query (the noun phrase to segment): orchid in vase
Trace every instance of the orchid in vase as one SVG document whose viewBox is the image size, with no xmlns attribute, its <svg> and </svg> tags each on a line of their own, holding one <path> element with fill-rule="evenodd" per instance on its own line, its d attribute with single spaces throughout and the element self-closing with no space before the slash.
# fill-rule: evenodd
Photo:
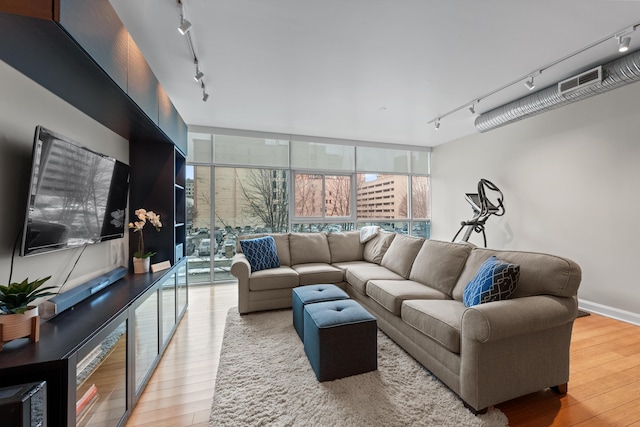
<svg viewBox="0 0 640 427">
<path fill-rule="evenodd" d="M 138 249 L 133 255 L 134 258 L 149 258 L 155 254 L 155 252 L 145 252 L 144 246 L 143 229 L 148 220 L 159 233 L 162 224 L 160 220 L 160 215 L 155 214 L 153 211 L 147 211 L 141 208 L 136 210 L 135 214 L 139 221 L 131 222 L 128 225 L 129 229 L 133 229 L 134 232 L 139 232 Z"/>
</svg>

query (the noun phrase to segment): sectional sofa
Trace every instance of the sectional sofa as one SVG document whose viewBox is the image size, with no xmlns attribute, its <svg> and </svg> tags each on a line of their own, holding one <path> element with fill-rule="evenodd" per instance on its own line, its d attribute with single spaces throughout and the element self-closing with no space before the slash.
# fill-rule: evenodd
<svg viewBox="0 0 640 427">
<path fill-rule="evenodd" d="M 468 243 L 453 243 L 382 232 L 361 243 L 361 232 L 272 234 L 277 253 L 277 265 L 254 272 L 239 243 L 230 271 L 238 280 L 238 310 L 242 313 L 291 307 L 291 288 L 318 283 L 333 283 L 346 290 L 351 298 L 359 302 L 378 318 L 378 327 L 449 387 L 475 412 L 482 412 L 492 405 L 547 388 L 566 394 L 569 375 L 569 348 L 573 322 L 577 315 L 577 293 L 581 278 L 581 268 L 570 259 L 547 254 L 517 251 L 501 251 L 476 247 Z M 479 271 L 493 256 L 520 269 L 509 298 L 470 306 L 465 305 L 465 289 L 470 282 L 478 280 Z M 243 236 L 252 239 L 259 236 Z"/>
</svg>

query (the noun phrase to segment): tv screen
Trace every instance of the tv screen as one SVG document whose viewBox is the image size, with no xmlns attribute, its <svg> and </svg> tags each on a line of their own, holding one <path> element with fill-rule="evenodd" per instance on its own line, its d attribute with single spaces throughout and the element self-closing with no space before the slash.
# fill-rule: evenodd
<svg viewBox="0 0 640 427">
<path fill-rule="evenodd" d="M 115 159 L 88 149 L 65 137 L 38 125 L 34 139 L 30 185 L 20 254 L 24 256 L 86 245 L 124 236 L 126 210 L 129 185 L 129 166 Z"/>
</svg>

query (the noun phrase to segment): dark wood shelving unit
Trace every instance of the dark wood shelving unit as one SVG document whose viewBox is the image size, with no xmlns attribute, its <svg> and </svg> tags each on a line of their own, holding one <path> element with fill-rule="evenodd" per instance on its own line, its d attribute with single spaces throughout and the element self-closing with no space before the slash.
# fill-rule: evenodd
<svg viewBox="0 0 640 427">
<path fill-rule="evenodd" d="M 160 329 L 164 335 L 172 335 L 186 309 L 186 286 L 180 286 L 178 275 L 186 275 L 186 260 L 171 269 L 156 273 L 127 276 L 63 313 L 41 324 L 41 334 L 39 343 L 30 344 L 27 338 L 12 341 L 6 344 L 0 356 L 0 387 L 34 381 L 47 381 L 48 416 L 51 425 L 75 425 L 75 403 L 81 396 L 76 396 L 76 364 L 123 321 L 127 323 L 127 370 L 131 376 L 135 371 L 135 340 L 146 334 L 157 334 Z M 137 320 L 135 310 L 149 298 L 158 298 L 164 288 L 173 286 L 174 293 L 181 293 L 179 305 L 176 299 L 171 330 L 167 331 L 167 323 L 158 322 L 135 327 Z M 128 409 L 132 409 L 143 387 L 158 361 L 166 342 L 155 339 L 156 350 L 146 372 L 136 372 L 138 377 L 142 376 L 146 380 L 134 387 L 132 375 L 127 391 Z M 157 319 L 162 319 L 166 311 L 156 303 Z"/>
<path fill-rule="evenodd" d="M 74 426 L 78 420 L 86 424 L 95 414 L 86 412 L 114 404 L 115 414 L 106 425 L 124 425 L 188 306 L 187 260 L 181 247 L 186 243 L 185 173 L 186 169 L 187 127 L 107 0 L 0 0 L 0 59 L 129 141 L 129 162 L 131 166 L 129 209 L 145 208 L 160 213 L 163 226 L 160 232 L 145 234 L 146 248 L 157 252 L 152 262 L 169 261 L 173 267 L 160 272 L 127 276 L 63 313 L 41 324 L 40 341 L 33 345 L 24 338 L 7 343 L 0 355 L 0 387 L 34 381 L 47 381 L 48 424 L 52 426 Z M 96 383 L 77 385 L 77 370 L 98 353 L 96 349 L 106 341 L 114 346 L 88 375 Z M 106 392 L 76 419 L 76 400 L 91 396 L 90 385 Z M 152 347 L 147 355 L 135 350 L 141 342 Z M 125 374 L 124 383 L 106 381 L 110 374 L 120 377 Z M 113 334 L 119 335 L 121 327 L 126 331 L 113 343 Z M 135 252 L 135 239 L 130 240 L 130 253 Z"/>
</svg>

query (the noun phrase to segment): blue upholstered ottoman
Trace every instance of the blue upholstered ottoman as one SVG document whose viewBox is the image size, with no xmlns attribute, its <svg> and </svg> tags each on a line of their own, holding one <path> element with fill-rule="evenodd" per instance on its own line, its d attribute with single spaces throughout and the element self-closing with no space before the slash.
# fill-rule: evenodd
<svg viewBox="0 0 640 427">
<path fill-rule="evenodd" d="M 337 300 L 306 305 L 304 309 L 304 350 L 317 377 L 318 381 L 327 381 L 376 370 L 377 366 L 377 319 L 355 301 L 351 300 Z"/>
<path fill-rule="evenodd" d="M 313 303 L 338 300 L 349 299 L 348 294 L 337 286 L 330 284 L 319 284 L 297 287 L 292 290 L 292 300 L 293 322 L 294 327 L 300 338 L 304 342 L 304 320 L 303 313 L 305 305 Z"/>
</svg>

